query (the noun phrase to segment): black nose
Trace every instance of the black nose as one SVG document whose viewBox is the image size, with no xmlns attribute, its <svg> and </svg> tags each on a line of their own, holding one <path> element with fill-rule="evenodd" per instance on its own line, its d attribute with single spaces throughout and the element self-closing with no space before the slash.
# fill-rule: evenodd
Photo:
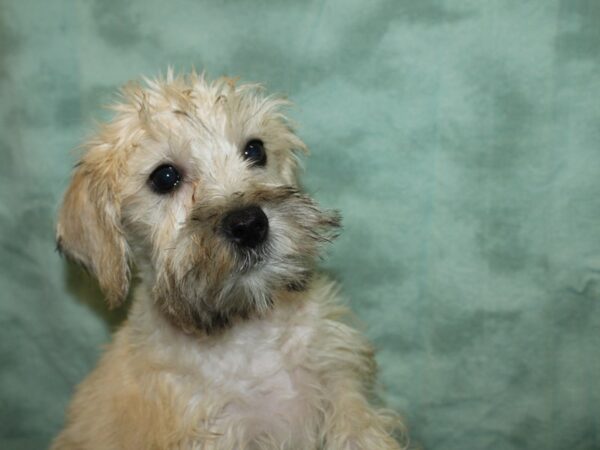
<svg viewBox="0 0 600 450">
<path fill-rule="evenodd" d="M 256 247 L 265 241 L 267 236 L 269 227 L 268 218 L 260 207 L 254 205 L 230 211 L 222 221 L 222 227 L 225 234 L 231 241 L 242 247 L 251 248 Z"/>
</svg>

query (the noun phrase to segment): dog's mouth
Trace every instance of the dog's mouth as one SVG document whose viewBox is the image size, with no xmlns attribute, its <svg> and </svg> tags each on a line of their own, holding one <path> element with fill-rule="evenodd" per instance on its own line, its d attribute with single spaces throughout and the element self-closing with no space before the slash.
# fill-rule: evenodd
<svg viewBox="0 0 600 450">
<path fill-rule="evenodd" d="M 306 289 L 323 246 L 334 238 L 340 225 L 340 216 L 335 212 L 322 211 L 311 198 L 290 187 L 283 186 L 276 189 L 264 189 L 238 195 L 230 205 L 200 206 L 194 210 L 189 226 L 185 230 L 181 246 L 186 248 L 182 256 L 160 272 L 155 287 L 156 302 L 172 321 L 183 327 L 208 331 L 224 327 L 236 317 L 247 317 L 266 312 L 273 304 L 278 291 L 300 291 Z"/>
<path fill-rule="evenodd" d="M 241 275 L 248 274 L 259 271 L 267 264 L 269 263 L 269 259 L 271 252 L 270 246 L 266 243 L 260 246 L 259 248 L 250 250 L 246 249 L 235 249 L 239 254 L 238 258 L 239 262 L 234 272 Z"/>
</svg>

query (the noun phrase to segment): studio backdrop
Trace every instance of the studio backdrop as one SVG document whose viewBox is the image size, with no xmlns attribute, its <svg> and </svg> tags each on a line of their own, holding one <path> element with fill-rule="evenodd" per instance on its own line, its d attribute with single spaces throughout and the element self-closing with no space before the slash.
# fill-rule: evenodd
<svg viewBox="0 0 600 450">
<path fill-rule="evenodd" d="M 169 64 L 179 71 L 204 70 L 209 78 L 226 75 L 264 84 L 270 92 L 285 93 L 296 105 L 290 113 L 312 154 L 304 160 L 303 186 L 325 206 L 341 210 L 345 229 L 321 265 L 341 283 L 344 296 L 377 348 L 382 392 L 388 405 L 406 416 L 412 441 L 428 449 L 460 450 L 513 449 L 591 450 L 600 448 L 600 6 L 597 0 L 468 1 L 408 0 L 220 1 L 2 0 L 0 10 L 0 448 L 9 450 L 45 448 L 62 425 L 66 406 L 75 387 L 94 366 L 112 331 L 123 319 L 125 311 L 108 312 L 93 280 L 61 259 L 54 247 L 55 212 L 77 158 L 77 146 L 109 112 L 101 108 L 114 100 L 114 91 L 129 79 L 164 74 Z"/>
</svg>

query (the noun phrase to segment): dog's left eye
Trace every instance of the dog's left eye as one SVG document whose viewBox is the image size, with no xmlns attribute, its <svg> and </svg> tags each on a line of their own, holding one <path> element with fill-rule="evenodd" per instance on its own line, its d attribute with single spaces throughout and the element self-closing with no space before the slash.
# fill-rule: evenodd
<svg viewBox="0 0 600 450">
<path fill-rule="evenodd" d="M 265 166 L 267 159 L 267 157 L 263 141 L 258 139 L 252 139 L 246 143 L 243 153 L 244 158 L 250 161 L 252 165 L 259 166 Z"/>
<path fill-rule="evenodd" d="M 175 189 L 180 182 L 182 177 L 179 171 L 172 165 L 165 164 L 156 168 L 149 177 L 149 182 L 151 187 L 156 193 L 165 194 L 170 192 Z"/>
</svg>

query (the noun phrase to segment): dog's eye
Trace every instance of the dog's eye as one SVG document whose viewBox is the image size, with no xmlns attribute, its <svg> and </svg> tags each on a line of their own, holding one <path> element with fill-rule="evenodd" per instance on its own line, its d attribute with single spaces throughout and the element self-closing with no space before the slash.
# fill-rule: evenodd
<svg viewBox="0 0 600 450">
<path fill-rule="evenodd" d="M 181 175 L 175 167 L 169 164 L 165 164 L 156 168 L 149 177 L 149 183 L 151 187 L 156 193 L 163 194 L 169 193 L 177 187 L 181 180 Z"/>
<path fill-rule="evenodd" d="M 252 165 L 259 166 L 264 166 L 267 160 L 267 156 L 265 151 L 264 144 L 261 140 L 257 139 L 252 139 L 246 143 L 243 153 L 243 157 L 249 161 L 250 161 Z"/>
</svg>

